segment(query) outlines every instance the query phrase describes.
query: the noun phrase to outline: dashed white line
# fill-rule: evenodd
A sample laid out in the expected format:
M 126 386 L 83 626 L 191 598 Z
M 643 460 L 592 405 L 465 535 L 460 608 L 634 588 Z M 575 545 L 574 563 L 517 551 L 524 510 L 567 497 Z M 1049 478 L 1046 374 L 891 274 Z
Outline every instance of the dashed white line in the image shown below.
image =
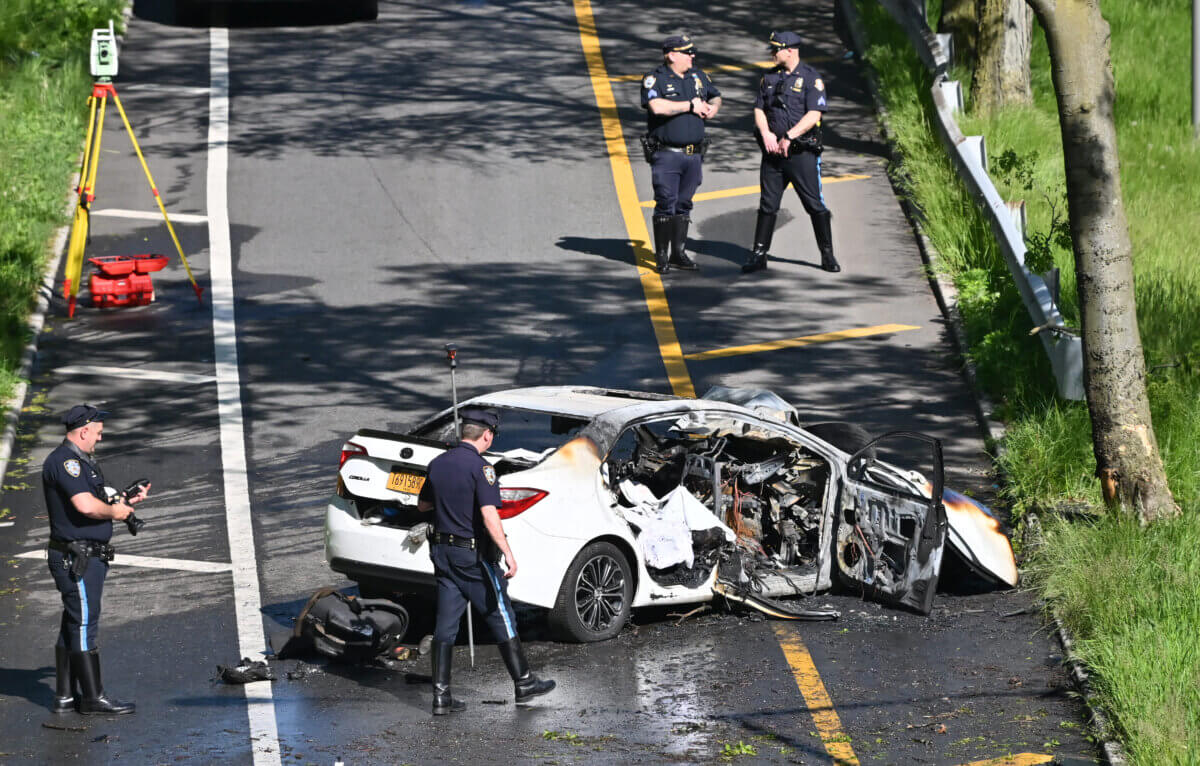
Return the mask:
M 204 384 L 211 383 L 216 380 L 215 376 L 173 372 L 136 367 L 118 367 L 83 365 L 67 365 L 62 367 L 56 368 L 51 372 L 56 375 L 79 375 L 103 377 L 117 377 L 138 380 L 145 380 L 170 383 L 193 384 Z
M 114 566 L 128 566 L 157 569 L 176 570 L 198 573 L 217 573 L 230 572 L 233 567 L 229 563 L 141 556 L 122 554 L 118 552 L 111 563 Z M 19 554 L 15 557 L 21 559 L 46 559 L 46 548 L 40 548 Z
M 232 566 L 235 608 L 240 656 L 255 657 L 266 647 L 249 496 L 235 323 L 227 187 L 229 124 L 229 37 L 227 28 L 210 29 L 210 85 L 207 184 L 207 198 L 215 365 L 227 528 Z M 270 681 L 259 681 L 242 686 L 246 697 L 254 766 L 280 765 L 277 725 Z
M 107 208 L 90 211 L 90 216 L 99 216 L 129 219 L 158 221 L 162 219 L 162 213 L 158 211 L 151 211 L 120 209 Z M 206 223 L 209 218 L 205 215 L 178 213 L 169 213 L 171 223 L 201 224 Z
M 185 86 L 181 86 L 157 83 L 134 83 L 125 85 L 120 89 L 123 91 L 132 91 L 163 92 L 172 94 L 193 95 L 201 96 L 210 94 L 210 87 Z

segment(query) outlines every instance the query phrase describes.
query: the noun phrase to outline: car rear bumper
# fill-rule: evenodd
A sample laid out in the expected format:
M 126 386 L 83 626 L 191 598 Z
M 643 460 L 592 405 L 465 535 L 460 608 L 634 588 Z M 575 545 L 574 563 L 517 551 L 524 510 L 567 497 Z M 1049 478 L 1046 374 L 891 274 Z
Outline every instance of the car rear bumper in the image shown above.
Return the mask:
M 325 523 L 325 549 L 327 561 L 331 569 L 359 582 L 366 582 L 408 590 L 432 588 L 434 578 L 427 540 L 422 537 L 419 542 L 410 538 L 410 530 L 381 524 L 367 524 L 358 518 L 351 501 L 335 495 L 327 505 Z

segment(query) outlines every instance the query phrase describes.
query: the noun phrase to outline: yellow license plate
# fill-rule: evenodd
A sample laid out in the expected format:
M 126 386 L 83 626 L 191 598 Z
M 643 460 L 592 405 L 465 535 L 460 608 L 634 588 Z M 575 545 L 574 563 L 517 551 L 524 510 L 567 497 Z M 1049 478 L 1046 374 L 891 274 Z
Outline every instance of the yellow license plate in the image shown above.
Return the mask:
M 390 473 L 387 484 L 387 489 L 395 491 L 418 495 L 425 481 L 425 477 L 410 473 L 395 471 Z

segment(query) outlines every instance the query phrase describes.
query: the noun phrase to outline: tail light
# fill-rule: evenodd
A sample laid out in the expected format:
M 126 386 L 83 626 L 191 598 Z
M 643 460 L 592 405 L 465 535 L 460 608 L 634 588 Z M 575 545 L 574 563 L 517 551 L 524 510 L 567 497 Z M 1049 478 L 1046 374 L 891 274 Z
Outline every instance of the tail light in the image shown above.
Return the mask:
M 365 455 L 367 451 L 366 448 L 352 442 L 347 441 L 343 444 L 340 455 L 339 464 L 339 469 L 343 466 L 348 459 L 355 456 Z
M 500 492 L 502 501 L 498 511 L 499 519 L 507 519 L 512 518 L 530 508 L 548 495 L 547 491 L 531 488 L 502 488 Z

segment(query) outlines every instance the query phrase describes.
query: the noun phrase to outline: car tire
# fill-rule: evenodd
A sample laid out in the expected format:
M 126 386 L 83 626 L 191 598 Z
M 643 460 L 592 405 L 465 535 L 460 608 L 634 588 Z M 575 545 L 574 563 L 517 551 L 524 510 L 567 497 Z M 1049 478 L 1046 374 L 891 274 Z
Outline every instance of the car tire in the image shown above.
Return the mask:
M 633 596 L 633 580 L 631 567 L 624 553 L 613 544 L 605 541 L 597 541 L 586 546 L 576 557 L 568 569 L 549 617 L 550 628 L 562 639 L 582 643 L 602 641 L 616 636 L 628 620 Z

